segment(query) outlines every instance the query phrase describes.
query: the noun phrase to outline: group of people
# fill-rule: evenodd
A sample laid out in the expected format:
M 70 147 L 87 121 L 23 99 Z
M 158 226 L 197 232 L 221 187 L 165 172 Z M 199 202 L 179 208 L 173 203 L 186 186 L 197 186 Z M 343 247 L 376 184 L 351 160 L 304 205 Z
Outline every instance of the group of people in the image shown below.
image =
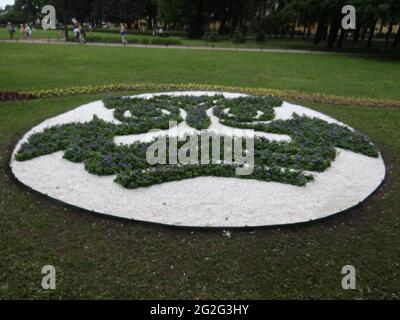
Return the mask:
M 73 23 L 74 27 L 73 30 L 74 34 L 74 38 L 77 43 L 84 44 L 86 43 L 86 33 L 82 24 L 77 21 L 78 20 L 73 19 Z M 20 25 L 20 30 L 23 40 L 31 40 L 32 36 L 33 28 L 27 23 Z M 120 33 L 122 44 L 126 45 L 128 44 L 127 35 L 128 35 L 127 28 L 125 24 L 121 23 L 120 26 Z M 10 21 L 7 24 L 7 30 L 9 34 L 9 38 L 11 41 L 14 37 L 16 30 Z M 153 33 L 154 36 L 162 36 L 164 31 L 162 27 L 158 28 L 154 28 Z M 89 31 L 91 31 L 92 27 L 90 24 Z
M 29 24 L 27 23 L 20 25 L 20 31 L 23 39 L 26 40 L 31 40 L 32 38 L 32 30 L 33 30 Z M 10 21 L 7 24 L 7 30 L 9 34 L 9 38 L 10 40 L 14 39 L 14 34 L 15 36 L 16 30 L 15 28 Z
M 153 33 L 152 31 L 153 36 L 162 36 L 164 32 L 164 29 L 161 27 L 157 28 L 156 26 L 153 30 Z
M 20 25 L 20 29 L 23 39 L 27 40 L 31 40 L 32 38 L 33 28 L 27 23 Z
M 122 22 L 120 25 L 120 32 L 122 43 L 123 44 L 125 45 L 128 44 L 127 37 L 127 27 Z M 153 36 L 163 36 L 164 30 L 162 27 L 156 28 L 156 26 L 153 30 Z
M 84 44 L 86 43 L 86 33 L 83 25 L 76 20 L 74 18 L 73 21 L 74 26 L 73 31 L 75 36 L 75 40 L 77 43 Z M 127 37 L 127 29 L 125 25 L 121 23 L 120 28 L 120 33 L 122 41 L 122 45 L 123 43 L 124 45 L 128 44 Z M 91 24 L 87 27 L 89 28 L 89 32 L 91 32 L 93 28 Z

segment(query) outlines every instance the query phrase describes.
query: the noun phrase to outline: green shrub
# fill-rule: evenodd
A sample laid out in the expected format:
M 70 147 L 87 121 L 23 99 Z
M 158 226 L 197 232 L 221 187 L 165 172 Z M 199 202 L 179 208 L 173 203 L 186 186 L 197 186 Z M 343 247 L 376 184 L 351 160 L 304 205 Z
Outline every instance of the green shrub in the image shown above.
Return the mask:
M 151 39 L 151 44 L 156 45 L 163 45 L 167 46 L 172 45 L 182 45 L 182 41 L 178 40 L 179 39 L 163 38 L 153 38 L 155 39 Z
M 210 42 L 218 42 L 222 40 L 222 38 L 220 34 L 218 32 L 214 31 L 208 31 L 203 38 L 205 41 Z
M 128 38 L 128 43 L 131 44 L 140 44 L 140 39 L 136 38 Z
M 261 32 L 258 32 L 255 39 L 258 44 L 264 44 L 266 41 L 266 35 L 263 31 L 259 31 Z
M 242 32 L 240 31 L 235 31 L 233 35 L 232 36 L 232 42 L 236 44 L 241 44 L 246 43 L 246 39 Z

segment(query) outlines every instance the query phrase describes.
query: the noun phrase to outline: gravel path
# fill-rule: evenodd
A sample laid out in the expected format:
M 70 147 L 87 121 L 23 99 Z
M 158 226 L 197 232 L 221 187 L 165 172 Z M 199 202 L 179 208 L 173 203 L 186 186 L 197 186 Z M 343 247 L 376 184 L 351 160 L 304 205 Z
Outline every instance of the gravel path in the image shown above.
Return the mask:
M 98 46 L 105 47 L 103 46 L 114 47 L 143 48 L 160 49 L 170 49 L 193 50 L 218 51 L 241 52 L 254 52 L 277 53 L 290 53 L 313 54 L 335 54 L 358 55 L 354 53 L 347 53 L 312 50 L 283 49 L 271 49 L 266 48 L 262 49 L 248 48 L 233 48 L 211 47 L 199 46 L 171 45 L 167 46 L 157 45 L 153 45 L 131 44 L 125 45 L 117 43 L 91 42 L 87 42 L 86 46 Z M 52 39 L 47 40 L 45 39 L 36 39 L 34 40 L 0 40 L 0 43 L 7 43 L 30 44 L 38 44 L 61 45 L 81 45 L 74 42 L 68 42 L 60 41 Z

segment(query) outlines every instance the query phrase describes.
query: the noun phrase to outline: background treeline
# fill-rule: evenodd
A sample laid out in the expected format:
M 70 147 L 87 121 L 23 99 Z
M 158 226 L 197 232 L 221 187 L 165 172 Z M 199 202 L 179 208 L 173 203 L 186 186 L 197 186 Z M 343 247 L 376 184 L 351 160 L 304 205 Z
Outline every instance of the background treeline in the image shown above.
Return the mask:
M 400 0 L 354 0 L 350 1 L 338 0 L 16 0 L 15 6 L 6 8 L 6 13 L 1 14 L 2 23 L 9 20 L 18 23 L 36 20 L 40 13 L 40 8 L 46 4 L 54 4 L 57 10 L 58 21 L 66 25 L 71 23 L 71 19 L 75 18 L 79 21 L 99 26 L 106 21 L 116 26 L 120 23 L 126 23 L 129 28 L 139 28 L 145 25 L 149 30 L 157 26 L 162 26 L 168 30 L 185 31 L 190 38 L 206 38 L 211 41 L 218 41 L 219 37 L 230 37 L 235 39 L 239 42 L 251 33 L 260 42 L 265 41 L 266 37 L 296 37 L 313 38 L 316 45 L 324 40 L 329 48 L 336 47 L 340 48 L 345 40 L 351 39 L 355 42 L 362 40 L 366 40 L 366 46 L 370 48 L 372 39 L 375 34 L 381 35 L 385 39 L 386 45 L 392 40 L 393 46 L 398 46 L 400 42 L 400 31 L 398 27 L 400 19 Z M 342 14 L 341 9 L 345 4 L 352 4 L 357 9 L 357 29 L 351 32 L 341 29 Z M 381 29 L 376 33 L 377 25 Z

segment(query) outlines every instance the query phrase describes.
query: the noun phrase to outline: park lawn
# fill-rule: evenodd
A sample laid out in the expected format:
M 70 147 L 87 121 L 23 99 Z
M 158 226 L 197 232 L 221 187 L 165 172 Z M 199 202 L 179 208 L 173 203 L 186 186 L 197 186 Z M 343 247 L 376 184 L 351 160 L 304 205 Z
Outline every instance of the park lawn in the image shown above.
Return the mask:
M 91 95 L 21 102 L 0 103 L 0 226 L 0 298 L 137 298 L 245 298 L 266 299 L 289 298 L 342 298 L 361 299 L 400 298 L 400 279 L 398 275 L 400 260 L 398 233 L 400 226 L 400 173 L 399 169 L 400 149 L 400 113 L 395 109 L 375 109 L 321 105 L 307 105 L 349 124 L 369 135 L 382 151 L 390 167 L 387 185 L 364 205 L 344 215 L 334 217 L 328 220 L 304 226 L 233 231 L 231 238 L 223 236 L 222 230 L 206 231 L 167 228 L 99 217 L 69 209 L 29 192 L 10 177 L 8 166 L 10 153 L 18 137 L 43 120 L 90 101 L 101 99 L 105 95 Z M 40 289 L 41 269 L 46 263 L 57 267 L 57 290 L 48 293 Z M 341 268 L 349 263 L 357 268 L 357 291 L 345 291 L 341 289 Z
M 8 76 L 0 76 L 0 91 L 22 91 L 79 86 L 145 82 L 164 83 L 194 83 L 296 90 L 308 93 L 317 93 L 368 98 L 400 99 L 400 92 L 398 82 L 400 71 L 400 61 L 392 61 L 337 54 L 311 54 L 213 51 L 169 49 L 132 48 L 110 47 L 33 44 L 18 44 L 0 43 L 0 74 Z
M 253 38 L 248 38 L 245 43 L 234 43 L 229 39 L 225 39 L 215 42 L 210 42 L 199 39 L 191 39 L 183 37 L 174 37 L 163 38 L 167 40 L 179 41 L 179 46 L 198 47 L 227 48 L 274 49 L 304 50 L 311 51 L 333 51 L 326 47 L 326 41 L 322 41 L 317 46 L 313 42 L 313 38 L 305 39 L 297 37 L 293 38 L 285 38 L 275 37 L 266 39 L 265 43 L 260 44 Z M 384 43 L 383 39 L 373 39 L 371 48 L 366 49 L 366 41 L 353 42 L 352 40 L 346 40 L 343 45 L 342 49 L 334 49 L 332 50 L 355 53 L 366 53 L 381 54 Z M 91 32 L 87 32 L 86 40 L 89 42 L 112 43 L 121 43 L 121 39 L 118 28 L 102 32 L 97 30 Z M 61 30 L 49 30 L 45 31 L 41 29 L 35 29 L 33 33 L 33 39 L 38 41 L 38 39 L 63 41 L 63 35 Z M 161 39 L 148 34 L 142 34 L 137 31 L 134 34 L 132 31 L 127 35 L 127 39 L 130 44 L 144 43 L 150 45 L 152 40 Z M 400 48 L 394 48 L 390 45 L 388 48 L 388 56 L 400 58 Z M 0 28 L 0 39 L 8 39 L 8 33 L 5 28 Z M 74 35 L 71 26 L 69 29 L 69 40 L 72 41 Z M 18 29 L 15 35 L 15 40 L 23 39 Z
M 45 31 L 41 29 L 35 29 L 33 32 L 33 39 L 49 39 L 47 38 L 54 39 L 61 39 L 61 30 L 51 30 Z M 0 28 L 0 39 L 3 40 L 9 39 L 9 34 L 5 27 L 1 27 L 3 28 Z M 17 40 L 21 40 L 23 39 L 22 35 L 18 26 L 13 26 L 16 28 L 16 32 L 14 35 L 14 39 Z
M 110 42 L 121 43 L 121 37 L 119 33 L 119 30 L 115 30 L 115 32 L 98 32 L 100 31 L 87 32 L 86 40 L 90 42 Z M 35 29 L 33 32 L 32 39 L 35 40 L 43 39 L 45 40 L 49 39 L 54 40 L 63 41 L 64 36 L 62 30 L 49 30 Z M 150 40 L 156 38 L 150 35 L 140 34 L 129 34 L 127 38 L 133 42 L 143 40 L 141 39 L 146 39 Z M 0 28 L 0 39 L 9 39 L 9 34 L 5 28 Z M 14 40 L 23 40 L 23 38 L 18 28 L 14 36 Z M 68 32 L 70 40 L 73 40 L 74 34 L 72 28 L 69 28 Z M 174 39 L 182 41 L 183 44 L 186 39 L 178 37 L 172 37 L 169 39 Z M 196 40 L 193 43 L 197 45 L 204 45 L 205 42 Z M 192 43 L 189 39 L 187 43 Z

